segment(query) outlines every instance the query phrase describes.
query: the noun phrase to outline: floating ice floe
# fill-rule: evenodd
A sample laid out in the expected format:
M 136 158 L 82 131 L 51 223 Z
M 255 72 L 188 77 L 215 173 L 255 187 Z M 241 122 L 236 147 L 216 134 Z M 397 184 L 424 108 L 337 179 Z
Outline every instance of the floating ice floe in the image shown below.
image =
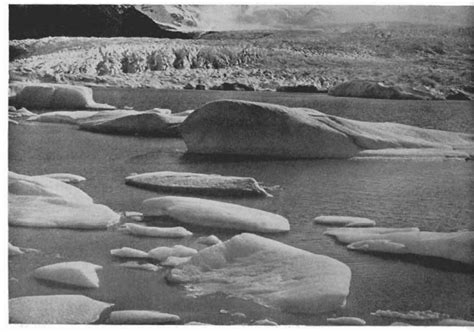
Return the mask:
M 174 227 L 154 227 L 144 226 L 136 224 L 130 223 L 124 223 L 120 229 L 125 231 L 131 234 L 139 236 L 154 237 L 180 238 L 193 235 L 193 233 L 180 226 Z
M 149 263 L 145 263 L 141 264 L 135 261 L 130 261 L 128 262 L 127 262 L 119 264 L 120 266 L 132 269 L 136 269 L 150 271 L 155 272 L 161 269 L 161 268 L 153 264 Z
M 195 249 L 191 248 L 181 245 L 176 245 L 172 247 L 158 247 L 151 250 L 148 253 L 149 258 L 156 259 L 154 260 L 162 261 L 166 260 L 169 256 L 180 257 L 189 257 L 195 255 L 198 251 Z
M 327 318 L 327 322 L 330 324 L 335 325 L 343 325 L 348 326 L 352 325 L 356 326 L 361 325 L 366 325 L 366 321 L 362 319 L 357 317 L 337 317 L 335 318 Z
M 73 109 L 77 110 L 84 109 L 95 109 L 108 110 L 116 108 L 110 105 L 97 103 L 93 99 L 93 94 L 92 89 L 82 86 L 59 84 L 35 83 L 29 84 L 19 84 L 15 87 L 11 87 L 10 90 L 16 93 L 9 98 L 9 102 L 18 107 L 26 107 L 32 109 Z
M 97 301 L 82 295 L 48 295 L 44 296 L 30 296 L 14 298 L 9 300 L 9 323 L 32 324 L 88 324 L 97 321 L 104 310 L 114 305 L 113 304 Z
M 192 295 L 197 296 L 221 292 L 228 295 L 252 300 L 262 305 L 277 307 L 284 311 L 311 314 L 335 310 L 344 306 L 349 292 L 351 273 L 350 269 L 345 264 L 326 256 L 316 254 L 289 246 L 285 244 L 249 233 L 244 233 L 233 237 L 229 240 L 204 249 L 192 257 L 190 261 L 171 270 L 167 277 L 168 281 L 185 284 L 188 291 Z
M 66 173 L 53 173 L 51 174 L 47 174 L 41 175 L 41 176 L 50 178 L 58 180 L 62 182 L 69 183 L 78 183 L 86 180 L 86 178 L 78 175 Z
M 394 318 L 398 318 L 410 320 L 437 320 L 442 319 L 449 318 L 449 315 L 431 311 L 432 310 L 420 311 L 410 311 L 406 313 L 390 310 L 378 310 L 374 313 L 371 313 L 371 315 L 381 317 Z
M 210 246 L 217 244 L 222 242 L 218 237 L 214 235 L 209 235 L 211 236 L 204 237 L 200 237 L 195 241 L 198 243 Z
M 442 156 L 446 150 L 452 150 L 454 154 L 465 156 L 466 153 L 453 151 L 462 148 L 473 149 L 473 135 L 469 134 L 428 129 L 395 123 L 365 122 L 329 115 L 312 109 L 298 108 L 291 108 L 279 105 L 238 100 L 220 100 L 207 103 L 188 116 L 180 128 L 189 153 L 247 155 L 283 158 L 349 158 L 366 156 L 366 150 L 407 149 L 416 149 L 409 152 L 404 152 L 403 156 L 417 157 L 425 149 L 431 149 L 431 155 L 437 150 L 444 151 L 437 154 Z
M 161 264 L 162 266 L 171 267 L 175 267 L 181 264 L 183 264 L 187 262 L 191 259 L 191 256 L 187 257 L 180 257 L 172 256 L 168 256 Z
M 123 213 L 124 217 L 136 222 L 139 222 L 143 221 L 144 215 L 143 217 L 143 213 L 134 211 L 126 211 Z
M 352 230 L 352 229 L 343 228 L 325 231 L 325 234 L 335 236 L 340 242 L 349 243 L 348 248 L 354 250 L 384 252 L 400 254 L 412 254 L 437 257 L 462 262 L 462 263 L 474 265 L 474 257 L 471 250 L 474 246 L 474 231 L 445 232 L 430 232 L 415 230 L 408 231 L 392 229 L 377 228 Z
M 263 320 L 258 320 L 252 323 L 251 325 L 259 325 L 266 326 L 264 325 L 273 326 L 277 326 L 279 325 L 275 322 L 271 320 L 267 319 L 261 319 Z
M 43 176 L 28 176 L 9 172 L 9 224 L 14 226 L 76 228 L 87 229 L 106 228 L 115 223 L 119 222 L 119 215 L 106 206 L 99 204 L 94 204 L 92 198 L 84 192 L 76 187 L 55 179 Z
M 10 243 L 8 243 L 8 256 L 15 256 L 24 254 L 24 253 L 19 247 L 15 246 Z
M 290 227 L 288 220 L 282 216 L 268 212 L 239 205 L 210 200 L 189 197 L 169 196 L 154 198 L 145 200 L 142 204 L 142 211 L 145 216 L 168 216 L 183 223 L 193 224 L 202 226 L 235 229 L 254 232 L 265 232 L 272 233 L 289 231 Z
M 315 223 L 326 225 L 333 225 L 349 227 L 368 227 L 375 226 L 375 221 L 367 218 L 356 217 L 346 216 L 319 216 L 314 219 Z
M 112 311 L 107 321 L 110 324 L 159 324 L 174 323 L 180 321 L 180 317 L 176 315 L 161 312 L 157 311 L 141 310 L 124 310 L 120 311 Z
M 438 325 L 443 326 L 474 326 L 474 321 L 463 320 L 459 319 L 444 319 L 440 321 L 439 321 Z
M 102 269 L 102 266 L 101 266 L 86 262 L 79 261 L 77 262 L 65 262 L 44 266 L 36 269 L 33 274 L 34 278 L 57 282 L 62 284 L 88 288 L 99 288 L 99 279 L 96 271 Z
M 127 176 L 124 183 L 145 189 L 160 191 L 179 193 L 190 193 L 214 196 L 262 196 L 271 197 L 271 196 L 255 179 L 248 177 L 225 176 L 214 174 L 208 174 L 177 172 L 164 171 L 160 172 L 152 172 Z
M 127 247 L 123 247 L 119 249 L 113 249 L 110 251 L 111 255 L 119 257 L 128 258 L 148 258 L 148 253 L 141 250 L 136 249 Z

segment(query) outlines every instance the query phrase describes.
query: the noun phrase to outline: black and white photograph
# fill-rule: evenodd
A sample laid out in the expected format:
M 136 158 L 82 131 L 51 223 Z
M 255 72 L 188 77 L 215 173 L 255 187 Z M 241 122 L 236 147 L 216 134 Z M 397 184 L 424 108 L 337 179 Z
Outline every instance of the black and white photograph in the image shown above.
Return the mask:
M 61 324 L 88 324 L 89 328 L 163 325 L 172 327 L 190 325 L 245 326 L 324 327 L 385 326 L 460 327 L 469 331 L 474 325 L 474 2 L 419 3 L 293 2 L 216 3 L 156 2 L 145 3 L 13 2 L 4 4 L 8 47 L 3 60 L 4 76 L 8 75 L 8 126 L 4 120 L 4 178 L 8 178 L 8 192 L 5 196 L 5 258 L 4 327 L 15 328 Z

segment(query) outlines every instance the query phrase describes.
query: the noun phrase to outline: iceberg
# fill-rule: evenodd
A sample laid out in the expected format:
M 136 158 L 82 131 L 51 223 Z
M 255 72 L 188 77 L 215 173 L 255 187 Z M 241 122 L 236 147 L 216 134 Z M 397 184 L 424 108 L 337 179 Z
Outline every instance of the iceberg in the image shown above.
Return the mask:
M 120 221 L 119 215 L 106 206 L 99 204 L 94 204 L 92 198 L 75 186 L 67 184 L 56 179 L 43 176 L 28 176 L 9 172 L 9 193 L 8 197 L 9 205 L 9 224 L 14 226 L 37 227 L 55 227 L 88 229 L 105 228 Z
M 350 229 L 342 229 L 328 230 L 325 234 L 334 236 L 340 241 L 344 243 L 349 243 L 348 248 L 353 250 L 383 252 L 399 254 L 413 254 L 427 256 L 437 257 L 460 262 L 465 264 L 474 265 L 474 258 L 472 248 L 474 248 L 474 231 L 442 232 L 432 232 L 415 230 L 409 231 L 397 231 L 394 229 L 385 230 L 382 228 L 361 230 L 352 233 Z
M 99 279 L 96 271 L 102 269 L 102 266 L 101 266 L 86 262 L 78 261 L 76 262 L 65 262 L 44 266 L 36 269 L 33 273 L 34 278 L 60 283 L 65 285 L 69 285 L 87 288 L 99 288 Z
M 206 174 L 179 172 L 161 171 L 163 172 L 154 172 L 132 175 L 126 177 L 125 182 L 126 184 L 149 190 L 181 193 L 198 194 L 216 196 L 261 196 L 272 197 L 266 191 L 255 179 L 248 177 L 225 176 L 214 174 Z
M 168 216 L 183 223 L 211 227 L 235 229 L 253 232 L 265 232 L 272 233 L 289 231 L 290 227 L 288 220 L 282 216 L 268 212 L 239 205 L 210 200 L 189 197 L 169 196 L 147 199 L 142 204 L 142 211 L 145 216 Z
M 371 227 L 376 225 L 375 221 L 367 218 L 356 217 L 344 216 L 319 216 L 314 219 L 315 223 L 326 225 L 333 225 L 349 227 Z
M 82 295 L 47 295 L 45 296 L 30 296 L 14 298 L 9 300 L 9 322 L 23 324 L 88 324 L 97 321 L 104 310 L 114 305 L 113 304 L 97 301 Z
M 148 258 L 148 253 L 141 250 L 136 249 L 127 247 L 123 247 L 119 249 L 113 249 L 110 251 L 111 255 L 119 257 L 128 258 Z
M 459 319 L 444 319 L 440 321 L 439 321 L 438 325 L 443 326 L 474 326 L 474 321 L 463 320 Z
M 32 109 L 58 109 L 62 110 L 69 109 L 79 110 L 84 109 L 91 109 L 106 110 L 115 109 L 115 107 L 105 104 L 96 103 L 93 99 L 93 94 L 92 89 L 83 86 L 67 85 L 61 84 L 34 83 L 30 84 L 22 84 L 15 88 L 11 87 L 11 91 L 15 90 L 15 94 L 9 98 L 13 106 L 20 107 L 24 107 Z
M 107 322 L 111 324 L 161 324 L 174 323 L 180 321 L 180 317 L 176 315 L 156 311 L 142 310 L 124 310 L 120 311 L 112 311 L 107 321 Z
M 228 154 L 282 158 L 340 158 L 345 159 L 355 157 L 365 150 L 400 149 L 431 149 L 431 154 L 435 150 L 452 150 L 456 147 L 473 147 L 473 135 L 429 129 L 395 123 L 383 123 L 359 121 L 328 115 L 312 109 L 294 108 L 271 104 L 236 100 L 221 100 L 208 103 L 189 115 L 180 127 L 181 132 L 189 153 L 208 154 Z
M 252 300 L 262 305 L 276 307 L 288 312 L 315 314 L 339 309 L 345 305 L 349 291 L 351 272 L 348 266 L 327 256 L 319 255 L 250 233 L 244 233 L 233 237 L 229 240 L 204 249 L 192 257 L 189 262 L 179 265 L 171 270 L 167 276 L 167 281 L 185 284 L 186 288 L 191 295 L 197 296 L 220 292 L 232 296 Z
M 191 256 L 187 257 L 183 257 L 169 256 L 162 262 L 161 263 L 162 266 L 169 267 L 175 267 L 181 264 L 185 263 L 191 259 Z
M 176 227 L 154 227 L 144 226 L 136 224 L 130 223 L 124 223 L 120 229 L 126 231 L 131 234 L 139 236 L 154 237 L 180 238 L 184 237 L 191 236 L 193 233 L 180 226 Z

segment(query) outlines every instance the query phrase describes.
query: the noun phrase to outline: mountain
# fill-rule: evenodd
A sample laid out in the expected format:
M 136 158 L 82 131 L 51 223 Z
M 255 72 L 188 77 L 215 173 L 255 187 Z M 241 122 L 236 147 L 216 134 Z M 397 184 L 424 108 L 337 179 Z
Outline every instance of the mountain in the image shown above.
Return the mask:
M 429 24 L 449 26 L 471 26 L 474 12 L 474 7 L 458 6 L 317 6 L 297 5 L 293 6 L 287 5 L 276 6 L 260 5 L 138 5 L 134 7 L 157 22 L 171 26 L 183 31 L 190 30 L 208 31 L 269 29 L 294 30 L 310 30 L 319 28 L 323 26 L 362 23 L 394 23 Z
M 122 5 L 9 5 L 9 29 L 10 39 L 41 38 L 51 36 L 58 36 L 113 37 L 117 36 L 134 37 L 185 38 L 193 38 L 193 34 L 177 31 L 174 27 L 161 25 L 132 6 Z

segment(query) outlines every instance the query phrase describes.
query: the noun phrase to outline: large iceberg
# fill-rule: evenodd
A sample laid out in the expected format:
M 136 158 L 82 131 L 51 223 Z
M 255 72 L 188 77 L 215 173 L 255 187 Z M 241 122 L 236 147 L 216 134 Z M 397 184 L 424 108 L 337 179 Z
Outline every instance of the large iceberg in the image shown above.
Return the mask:
M 78 124 L 82 120 L 91 117 L 95 115 L 100 111 L 54 111 L 52 112 L 48 112 L 36 115 L 28 118 L 27 121 L 32 121 L 50 123 Z
M 264 190 L 254 178 L 247 177 L 225 176 L 214 174 L 207 174 L 180 172 L 163 171 L 161 172 L 152 172 L 127 176 L 124 183 L 146 189 L 179 193 L 192 193 L 205 195 L 226 196 L 241 196 L 245 195 L 254 196 L 271 196 Z
M 325 114 L 312 109 L 294 108 L 271 104 L 234 100 L 221 100 L 208 103 L 188 116 L 180 128 L 189 153 L 216 154 L 229 154 L 263 156 L 282 158 L 351 158 L 366 150 L 397 149 L 431 149 L 452 150 L 456 148 L 473 148 L 473 136 L 468 134 L 420 128 L 396 123 L 381 123 L 357 121 Z M 465 157 L 465 153 L 461 151 L 461 157 Z
M 120 311 L 112 311 L 107 322 L 111 324 L 167 324 L 176 322 L 180 320 L 180 317 L 176 315 L 156 311 L 142 310 L 124 310 Z
M 105 205 L 98 204 L 94 204 L 92 198 L 81 190 L 74 186 L 52 178 L 40 176 L 28 176 L 9 172 L 9 193 L 8 197 L 9 205 L 9 224 L 14 226 L 43 227 L 82 228 L 82 229 L 105 228 L 119 221 L 120 216 Z
M 474 231 L 445 232 L 433 232 L 421 231 L 414 229 L 410 231 L 391 229 L 386 230 L 382 228 L 362 229 L 356 229 L 343 228 L 327 230 L 324 234 L 334 236 L 343 243 L 349 243 L 348 248 L 353 250 L 385 252 L 399 254 L 411 254 L 438 257 L 461 262 L 467 264 L 474 265 L 474 257 L 473 253 L 474 243 Z
M 282 216 L 272 213 L 235 204 L 189 197 L 169 196 L 147 199 L 142 204 L 142 211 L 145 216 L 167 216 L 177 220 L 183 223 L 193 224 L 202 226 L 222 228 L 236 229 L 253 232 L 265 232 L 272 233 L 289 231 L 290 227 L 288 220 Z
M 97 301 L 82 295 L 48 295 L 44 296 L 30 296 L 14 298 L 9 300 L 9 323 L 32 324 L 87 324 L 92 323 L 98 320 L 102 312 L 113 305 L 105 302 Z
M 194 295 L 204 295 L 217 292 L 246 299 L 250 299 L 262 305 L 277 307 L 284 311 L 290 312 L 314 314 L 339 309 L 345 305 L 349 290 L 351 275 L 351 271 L 345 264 L 326 256 L 318 255 L 272 240 L 249 233 L 242 233 L 222 243 L 203 249 L 188 262 L 180 265 L 171 270 L 167 278 L 170 282 L 185 283 L 189 292 Z
M 84 109 L 104 109 L 102 110 L 114 109 L 115 107 L 105 104 L 96 103 L 93 99 L 93 94 L 92 89 L 83 86 L 65 85 L 61 84 L 34 83 L 30 84 L 20 84 L 10 90 L 16 93 L 10 97 L 10 103 L 18 107 L 25 107 L 31 109 L 58 109 L 62 110 L 69 109 L 79 110 Z

